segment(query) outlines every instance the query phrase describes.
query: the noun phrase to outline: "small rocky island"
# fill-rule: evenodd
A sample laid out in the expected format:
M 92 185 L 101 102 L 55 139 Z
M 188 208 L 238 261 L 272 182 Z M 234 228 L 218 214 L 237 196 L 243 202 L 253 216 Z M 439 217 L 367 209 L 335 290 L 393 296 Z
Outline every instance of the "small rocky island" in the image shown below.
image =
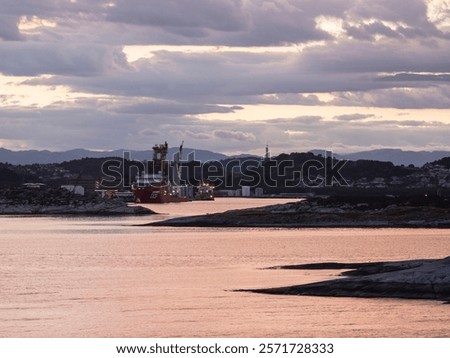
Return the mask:
M 45 188 L 41 189 L 19 188 L 7 188 L 0 190 L 0 215 L 96 215 L 100 216 L 119 215 L 145 215 L 154 214 L 153 210 L 136 205 L 129 205 L 125 202 L 118 200 L 105 199 L 93 193 L 84 196 L 75 194 L 67 190 L 60 188 Z
M 309 227 L 379 227 L 450 228 L 450 200 L 446 198 L 421 196 L 375 196 L 371 197 L 357 196 L 331 196 L 329 197 L 315 197 L 291 203 L 248 209 L 232 210 L 221 213 L 196 216 L 181 217 L 148 224 L 153 226 L 231 227 L 290 227 L 294 228 Z
M 360 263 L 326 263 L 274 267 L 270 269 L 292 269 L 307 270 L 330 269 L 353 269 L 341 274 L 346 277 L 322 282 L 285 287 L 261 289 L 239 290 L 240 291 L 269 294 L 319 296 L 346 297 L 381 298 L 428 299 L 450 302 L 450 257 L 442 259 L 430 260 L 416 260 L 392 262 Z

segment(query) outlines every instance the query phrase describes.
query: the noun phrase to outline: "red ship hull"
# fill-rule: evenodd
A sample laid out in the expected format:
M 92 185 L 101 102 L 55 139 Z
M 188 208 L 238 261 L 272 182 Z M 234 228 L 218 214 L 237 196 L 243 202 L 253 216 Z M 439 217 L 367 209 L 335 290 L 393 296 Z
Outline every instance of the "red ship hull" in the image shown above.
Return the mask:
M 137 187 L 132 189 L 136 202 L 141 203 L 157 203 L 164 204 L 162 203 L 183 202 L 187 202 L 191 200 L 186 196 L 174 195 L 167 190 L 167 186 L 146 186 L 144 187 Z

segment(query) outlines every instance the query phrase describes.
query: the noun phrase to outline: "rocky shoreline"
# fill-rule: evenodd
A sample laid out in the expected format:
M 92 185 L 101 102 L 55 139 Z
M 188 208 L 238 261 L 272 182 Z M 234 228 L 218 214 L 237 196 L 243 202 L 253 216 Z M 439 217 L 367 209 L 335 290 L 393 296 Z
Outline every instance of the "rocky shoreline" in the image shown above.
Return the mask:
M 85 196 L 75 195 L 63 189 L 24 189 L 9 189 L 0 191 L 0 215 L 85 215 L 89 216 L 132 215 L 149 215 L 156 213 L 148 208 L 136 205 L 131 205 L 125 202 L 119 200 L 103 199 L 95 195 Z
M 308 284 L 277 288 L 238 290 L 236 291 L 280 295 L 296 295 L 342 297 L 383 298 L 423 299 L 443 301 L 450 304 L 450 257 L 442 259 L 430 260 L 416 260 L 393 262 L 361 263 L 348 264 L 342 263 L 328 263 L 275 267 L 271 269 L 299 269 L 304 270 L 331 269 L 341 269 L 352 268 L 353 270 L 343 273 L 344 278 Z
M 235 227 L 290 227 L 294 228 L 311 227 L 381 227 L 438 228 L 450 228 L 450 203 L 447 199 L 422 197 L 416 198 L 380 197 L 374 198 L 355 197 L 346 198 L 329 197 L 331 198 L 311 198 L 296 202 L 250 209 L 232 210 L 217 214 L 183 217 L 148 224 L 152 226 Z
M 107 216 L 112 215 L 150 215 L 155 213 L 151 210 L 137 205 L 128 205 L 123 202 L 105 202 L 100 203 L 73 205 L 50 206 L 36 205 L 10 205 L 0 204 L 0 215 L 69 215 Z

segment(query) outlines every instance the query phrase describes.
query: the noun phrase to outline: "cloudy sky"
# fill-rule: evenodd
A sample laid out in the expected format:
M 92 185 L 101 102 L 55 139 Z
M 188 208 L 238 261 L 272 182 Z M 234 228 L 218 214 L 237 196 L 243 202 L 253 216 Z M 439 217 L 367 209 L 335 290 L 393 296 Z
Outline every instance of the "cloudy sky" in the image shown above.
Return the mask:
M 14 150 L 27 149 L 63 150 L 82 147 L 92 149 L 149 149 L 153 144 L 167 140 L 172 147 L 184 140 L 186 146 L 223 152 L 229 154 L 241 152 L 263 154 L 265 143 L 276 153 L 324 148 L 340 153 L 387 147 L 421 150 L 450 149 L 450 0 L 95 0 L 0 0 L 0 146 Z

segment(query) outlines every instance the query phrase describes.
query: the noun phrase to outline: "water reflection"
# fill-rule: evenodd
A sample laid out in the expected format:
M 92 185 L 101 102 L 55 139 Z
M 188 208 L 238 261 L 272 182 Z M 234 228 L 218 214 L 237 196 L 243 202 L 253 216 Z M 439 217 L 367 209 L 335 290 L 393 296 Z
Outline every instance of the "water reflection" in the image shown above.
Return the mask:
M 155 216 L 143 218 L 93 218 L 71 217 L 0 218 L 2 233 L 0 237 L 0 274 L 2 285 L 0 293 L 0 337 L 212 337 L 425 337 L 448 336 L 450 324 L 449 306 L 437 302 L 406 300 L 268 296 L 231 291 L 240 288 L 258 288 L 306 283 L 331 278 L 335 271 L 261 270 L 269 266 L 328 261 L 376 261 L 442 257 L 448 255 L 450 230 L 384 229 L 295 229 L 151 228 L 132 225 L 159 219 Z M 169 215 L 194 214 L 236 206 L 254 206 L 253 200 L 222 199 L 201 208 L 193 203 L 188 210 L 180 206 L 166 206 Z

